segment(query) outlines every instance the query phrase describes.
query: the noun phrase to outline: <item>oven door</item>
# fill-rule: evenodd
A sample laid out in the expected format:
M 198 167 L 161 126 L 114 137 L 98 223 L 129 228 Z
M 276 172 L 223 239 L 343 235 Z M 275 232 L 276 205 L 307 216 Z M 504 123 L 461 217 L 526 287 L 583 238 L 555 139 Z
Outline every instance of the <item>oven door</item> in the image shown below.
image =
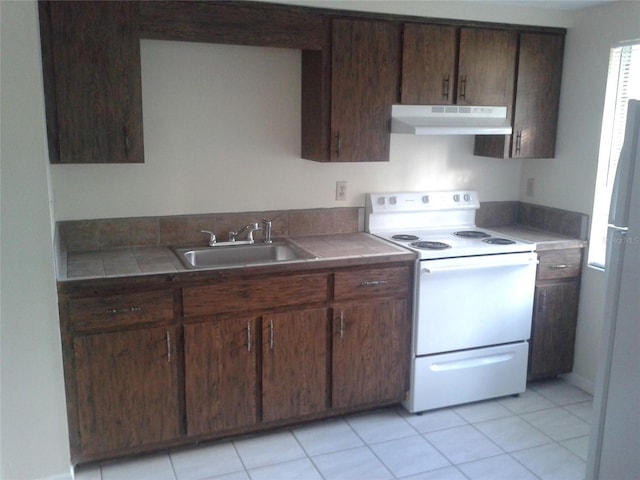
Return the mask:
M 530 337 L 537 258 L 534 252 L 518 253 L 465 257 L 420 261 L 418 274 L 415 337 L 416 356 L 462 350 L 525 340 Z

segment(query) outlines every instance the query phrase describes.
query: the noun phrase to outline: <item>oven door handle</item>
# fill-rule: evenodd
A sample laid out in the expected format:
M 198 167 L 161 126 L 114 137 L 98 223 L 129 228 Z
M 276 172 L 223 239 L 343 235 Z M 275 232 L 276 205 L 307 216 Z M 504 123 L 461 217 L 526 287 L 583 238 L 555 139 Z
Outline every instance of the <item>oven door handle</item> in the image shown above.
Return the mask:
M 430 274 L 442 272 L 487 268 L 493 268 L 506 267 L 521 266 L 536 265 L 540 262 L 535 258 L 520 259 L 506 260 L 493 262 L 479 263 L 462 263 L 454 265 L 440 266 L 442 267 L 436 266 L 422 267 L 421 270 L 424 273 Z

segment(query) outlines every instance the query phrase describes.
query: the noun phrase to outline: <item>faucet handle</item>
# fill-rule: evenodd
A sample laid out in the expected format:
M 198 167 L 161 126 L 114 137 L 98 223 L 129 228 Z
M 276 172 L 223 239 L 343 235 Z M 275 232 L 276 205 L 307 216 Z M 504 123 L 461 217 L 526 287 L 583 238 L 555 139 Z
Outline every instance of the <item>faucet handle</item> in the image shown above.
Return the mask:
M 209 246 L 212 246 L 216 244 L 216 236 L 214 232 L 206 230 L 201 230 L 201 234 L 202 233 L 209 235 Z

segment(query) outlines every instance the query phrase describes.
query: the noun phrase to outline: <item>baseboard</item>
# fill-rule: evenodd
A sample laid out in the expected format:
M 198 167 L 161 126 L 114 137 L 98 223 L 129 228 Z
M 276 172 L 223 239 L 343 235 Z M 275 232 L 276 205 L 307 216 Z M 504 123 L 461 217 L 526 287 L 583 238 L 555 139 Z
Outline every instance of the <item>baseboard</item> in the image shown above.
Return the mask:
M 560 376 L 570 384 L 594 396 L 594 382 L 572 372 L 564 374 Z

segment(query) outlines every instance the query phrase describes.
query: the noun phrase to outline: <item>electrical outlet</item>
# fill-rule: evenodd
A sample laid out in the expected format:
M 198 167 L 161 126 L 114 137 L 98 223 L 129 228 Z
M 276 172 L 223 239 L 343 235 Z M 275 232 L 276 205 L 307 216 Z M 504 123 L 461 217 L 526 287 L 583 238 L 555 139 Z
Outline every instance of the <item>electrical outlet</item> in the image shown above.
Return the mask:
M 534 195 L 534 191 L 535 183 L 534 178 L 527 178 L 526 185 L 526 196 L 529 197 L 533 197 Z
M 347 182 L 345 181 L 336 181 L 336 191 L 335 200 L 340 201 L 346 201 Z

